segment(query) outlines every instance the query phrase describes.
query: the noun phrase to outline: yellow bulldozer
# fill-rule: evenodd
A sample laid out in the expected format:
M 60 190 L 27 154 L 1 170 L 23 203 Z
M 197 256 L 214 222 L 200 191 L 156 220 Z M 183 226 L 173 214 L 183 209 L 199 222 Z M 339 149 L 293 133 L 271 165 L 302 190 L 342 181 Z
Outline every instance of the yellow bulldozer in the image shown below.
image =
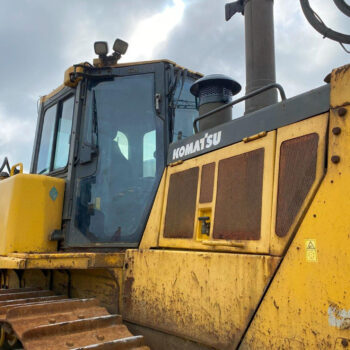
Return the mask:
M 334 69 L 319 88 L 288 99 L 274 76 L 273 0 L 239 0 L 226 5 L 226 20 L 238 12 L 245 15 L 247 90 L 243 97 L 233 98 L 242 89 L 238 82 L 222 74 L 204 76 L 167 60 L 129 63 L 118 63 L 128 46 L 126 42 L 116 39 L 111 56 L 106 42 L 95 42 L 96 60 L 75 65 L 66 70 L 63 85 L 41 99 L 30 174 L 23 174 L 23 164 L 10 165 L 7 158 L 0 169 L 0 348 L 33 350 L 84 349 L 184 350 L 281 349 L 350 349 L 350 65 Z M 307 0 L 301 0 L 302 9 L 310 23 L 324 35 L 343 44 L 350 44 L 350 36 L 332 31 L 324 25 L 312 10 Z M 232 120 L 232 107 L 240 102 L 246 102 L 245 114 Z M 350 7 L 342 0 L 333 0 L 345 14 L 350 14 Z

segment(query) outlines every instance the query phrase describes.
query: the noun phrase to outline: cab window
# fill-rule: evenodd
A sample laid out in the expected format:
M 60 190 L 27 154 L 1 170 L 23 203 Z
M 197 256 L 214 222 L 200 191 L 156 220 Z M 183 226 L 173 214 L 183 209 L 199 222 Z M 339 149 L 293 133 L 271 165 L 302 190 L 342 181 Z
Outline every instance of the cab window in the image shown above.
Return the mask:
M 56 104 L 47 109 L 44 115 L 41 137 L 37 161 L 36 174 L 46 174 L 59 169 L 66 167 L 68 162 L 69 149 L 69 145 L 72 126 L 72 122 L 74 103 L 74 97 L 72 96 Z
M 38 157 L 37 166 L 37 174 L 43 174 L 48 173 L 50 169 L 50 165 L 54 132 L 56 116 L 57 112 L 57 105 L 55 105 L 46 110 L 44 117 L 44 120 L 42 130 L 41 139 Z
M 72 97 L 63 102 L 62 112 L 58 120 L 58 126 L 56 146 L 53 170 L 55 170 L 66 167 L 68 162 L 69 150 L 69 145 L 72 126 L 72 121 L 74 102 L 74 98 Z
M 194 79 L 187 77 L 184 83 L 183 87 L 179 83 L 175 92 L 175 99 L 174 103 L 175 107 L 175 113 L 173 131 L 173 142 L 186 138 L 194 134 L 193 123 L 194 119 L 199 116 L 198 115 L 196 99 L 190 92 L 190 88 L 194 81 Z

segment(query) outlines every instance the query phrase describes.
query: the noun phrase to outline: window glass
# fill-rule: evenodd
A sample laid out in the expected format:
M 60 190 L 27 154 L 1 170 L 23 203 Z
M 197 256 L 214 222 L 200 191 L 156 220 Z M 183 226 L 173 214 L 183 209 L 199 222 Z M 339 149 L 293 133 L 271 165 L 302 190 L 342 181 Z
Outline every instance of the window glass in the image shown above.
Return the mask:
M 56 115 L 57 109 L 57 105 L 54 105 L 45 112 L 42 130 L 37 165 L 37 174 L 45 174 L 49 172 L 50 168 L 52 149 L 54 134 Z
M 114 80 L 91 82 L 88 88 L 88 98 L 84 124 L 85 140 L 91 138 L 91 128 L 87 124 L 93 125 L 98 151 L 95 159 L 97 166 L 95 174 L 77 179 L 77 200 L 75 206 L 75 228 L 69 237 L 69 245 L 75 245 L 129 242 L 138 242 L 143 232 L 148 215 L 162 171 L 164 167 L 163 122 L 155 113 L 154 98 L 154 73 L 113 78 Z
M 143 177 L 154 177 L 156 172 L 156 161 L 155 157 L 156 147 L 156 134 L 155 129 L 151 131 L 146 133 L 143 138 Z
M 198 117 L 198 112 L 196 108 L 196 100 L 195 96 L 190 93 L 190 88 L 194 81 L 194 80 L 188 77 L 185 81 L 182 91 L 181 90 L 181 81 L 178 85 L 174 97 L 174 105 L 176 106 L 175 113 L 174 125 L 173 136 L 173 142 L 177 141 L 190 136 L 194 134 L 193 126 L 193 122 L 196 117 Z
M 124 133 L 123 133 L 120 131 L 118 131 L 116 136 L 114 140 L 117 144 L 119 147 L 121 152 L 126 159 L 129 159 L 129 149 L 128 140 Z
M 60 117 L 58 121 L 58 128 L 56 146 L 54 162 L 54 170 L 66 167 L 68 161 L 71 131 L 72 127 L 72 122 L 74 103 L 74 96 L 64 101 L 62 107 L 62 112 Z

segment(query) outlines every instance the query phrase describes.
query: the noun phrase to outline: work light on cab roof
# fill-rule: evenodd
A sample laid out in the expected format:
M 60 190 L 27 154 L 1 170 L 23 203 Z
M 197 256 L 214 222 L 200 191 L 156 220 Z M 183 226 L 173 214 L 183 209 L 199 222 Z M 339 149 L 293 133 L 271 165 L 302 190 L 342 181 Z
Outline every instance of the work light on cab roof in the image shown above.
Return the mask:
M 98 41 L 94 43 L 94 48 L 95 52 L 99 57 L 99 61 L 102 66 L 115 65 L 121 57 L 123 55 L 126 53 L 128 47 L 128 43 L 120 39 L 116 39 L 113 45 L 113 51 L 112 55 L 108 56 L 108 43 L 105 41 Z

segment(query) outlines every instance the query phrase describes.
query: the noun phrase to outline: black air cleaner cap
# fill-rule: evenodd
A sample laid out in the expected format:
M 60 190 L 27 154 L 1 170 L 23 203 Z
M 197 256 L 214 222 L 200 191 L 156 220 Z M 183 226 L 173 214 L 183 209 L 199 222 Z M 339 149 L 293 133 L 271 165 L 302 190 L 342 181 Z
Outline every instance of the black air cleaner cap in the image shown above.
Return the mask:
M 231 95 L 235 95 L 240 92 L 241 88 L 241 85 L 236 81 L 229 77 L 225 75 L 219 74 L 212 74 L 204 77 L 194 82 L 190 89 L 190 91 L 194 96 L 199 97 L 200 93 L 200 90 L 207 87 L 218 86 L 228 89 L 233 94 Z

